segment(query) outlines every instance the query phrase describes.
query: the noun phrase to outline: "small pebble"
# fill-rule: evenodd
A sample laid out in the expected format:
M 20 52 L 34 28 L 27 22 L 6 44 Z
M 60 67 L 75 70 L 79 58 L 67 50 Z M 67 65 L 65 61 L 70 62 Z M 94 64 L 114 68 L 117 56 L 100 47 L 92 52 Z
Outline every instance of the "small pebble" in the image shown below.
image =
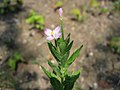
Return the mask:
M 53 60 L 50 61 L 53 63 L 55 63 L 55 61 Z
M 81 82 L 85 81 L 84 80 L 83 76 L 82 78 L 81 76 Z
M 114 19 L 113 15 L 108 15 L 108 18 L 112 20 L 113 19 Z
M 16 23 L 20 23 L 19 19 L 14 19 L 15 24 Z
M 97 88 L 99 86 L 97 85 L 99 84 L 95 83 L 93 84 L 94 88 Z
M 50 60 L 52 59 L 51 55 L 47 55 L 47 59 Z
M 45 4 L 44 7 L 47 7 L 49 5 Z
M 75 29 L 75 27 L 72 27 L 73 32 Z
M 30 32 L 29 36 L 31 37 L 35 36 L 35 32 Z
M 55 25 L 53 24 L 52 23 L 51 28 L 55 28 Z
M 37 44 L 38 47 L 42 45 L 41 41 L 40 43 Z
M 89 56 L 93 56 L 93 52 L 91 52 L 90 51 Z
M 23 42 L 23 44 L 26 44 L 27 42 L 28 41 L 24 39 Z
M 1 61 L 3 57 L 1 55 L 0 57 L 0 61 Z

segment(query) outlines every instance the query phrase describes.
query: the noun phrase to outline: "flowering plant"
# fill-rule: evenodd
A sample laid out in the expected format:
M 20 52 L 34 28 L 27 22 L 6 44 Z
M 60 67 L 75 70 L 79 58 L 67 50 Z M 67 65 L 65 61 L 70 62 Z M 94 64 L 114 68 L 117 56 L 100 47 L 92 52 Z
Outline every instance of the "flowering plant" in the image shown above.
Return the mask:
M 47 38 L 46 38 L 48 41 L 48 46 L 52 54 L 56 60 L 58 64 L 56 65 L 51 62 L 52 61 L 48 61 L 49 66 L 53 69 L 53 72 L 50 72 L 47 70 L 42 66 L 41 66 L 45 74 L 49 77 L 51 85 L 52 85 L 54 90 L 72 90 L 74 85 L 74 84 L 79 77 L 80 73 L 80 70 L 77 71 L 79 72 L 73 73 L 73 71 L 69 73 L 67 72 L 69 67 L 70 67 L 70 66 L 75 60 L 78 56 L 80 52 L 80 51 L 83 46 L 79 46 L 81 47 L 79 48 L 69 57 L 71 46 L 72 48 L 73 43 L 74 42 L 70 40 L 70 35 L 69 33 L 65 39 L 64 36 L 63 19 L 62 14 L 63 12 L 61 7 L 59 10 L 59 13 L 61 22 L 61 26 L 56 27 L 53 31 L 49 29 L 46 29 L 45 32 L 46 36 L 47 34 Z M 55 41 L 54 44 L 50 41 L 53 40 Z

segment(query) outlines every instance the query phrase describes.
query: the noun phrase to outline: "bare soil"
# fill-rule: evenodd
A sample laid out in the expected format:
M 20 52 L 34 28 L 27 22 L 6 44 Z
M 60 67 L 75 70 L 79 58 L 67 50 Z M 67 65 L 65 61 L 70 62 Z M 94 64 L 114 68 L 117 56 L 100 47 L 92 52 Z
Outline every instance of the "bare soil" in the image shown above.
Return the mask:
M 65 35 L 66 35 L 71 32 L 71 37 L 74 41 L 74 44 L 71 53 L 81 45 L 83 44 L 84 46 L 82 50 L 80 55 L 72 65 L 70 70 L 74 70 L 77 71 L 78 69 L 82 69 L 81 74 L 75 85 L 75 86 L 74 90 L 78 90 L 77 87 L 81 87 L 82 90 L 120 90 L 120 55 L 118 54 L 113 53 L 113 51 L 107 45 L 111 37 L 116 36 L 120 36 L 120 19 L 119 15 L 115 14 L 109 16 L 105 14 L 96 16 L 94 16 L 88 13 L 87 19 L 82 23 L 72 20 L 70 19 L 73 17 L 70 12 L 71 9 L 80 7 L 80 5 L 86 5 L 88 4 L 87 0 L 65 0 L 63 7 L 64 13 L 64 21 Z M 24 4 L 22 10 L 19 12 L 11 14 L 4 15 L 0 15 L 0 62 L 14 51 L 18 51 L 23 55 L 24 59 L 27 63 L 19 63 L 16 72 L 14 72 L 14 76 L 15 78 L 19 78 L 19 81 L 18 90 L 52 90 L 51 86 L 50 85 L 49 80 L 38 65 L 32 64 L 33 59 L 37 62 L 45 67 L 49 70 L 51 70 L 49 66 L 47 64 L 47 60 L 51 60 L 55 63 L 53 58 L 47 46 L 47 42 L 43 33 L 35 29 L 31 29 L 31 26 L 26 23 L 26 19 L 28 15 L 30 10 L 34 9 L 35 10 L 40 14 L 45 16 L 45 26 L 48 28 L 53 28 L 59 25 L 59 18 L 58 13 L 54 11 L 54 0 L 24 0 Z M 3 88 L 5 89 L 0 89 L 3 90 L 9 90 L 9 88 Z

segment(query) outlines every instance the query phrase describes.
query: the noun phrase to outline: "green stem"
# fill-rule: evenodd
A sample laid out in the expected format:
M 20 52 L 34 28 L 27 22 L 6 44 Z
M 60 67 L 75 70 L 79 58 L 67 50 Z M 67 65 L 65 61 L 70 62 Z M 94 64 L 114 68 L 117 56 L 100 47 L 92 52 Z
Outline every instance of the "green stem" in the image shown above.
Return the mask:
M 64 28 L 62 27 L 64 27 L 62 18 L 61 20 L 61 24 L 62 36 L 63 41 L 64 39 Z
M 61 77 L 61 81 L 63 88 L 63 90 L 64 90 L 64 77 Z

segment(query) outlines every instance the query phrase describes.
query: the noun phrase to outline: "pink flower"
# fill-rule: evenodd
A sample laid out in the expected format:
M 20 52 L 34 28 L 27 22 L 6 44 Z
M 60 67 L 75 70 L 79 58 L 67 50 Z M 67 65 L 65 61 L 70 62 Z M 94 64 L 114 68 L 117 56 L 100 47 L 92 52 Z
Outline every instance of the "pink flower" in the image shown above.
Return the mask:
M 45 29 L 45 31 L 44 32 L 47 37 L 46 39 L 50 41 L 56 39 L 60 38 L 62 33 L 61 32 L 61 28 L 62 27 L 58 26 L 53 30 L 49 29 Z
M 59 8 L 58 12 L 59 12 L 60 17 L 62 17 L 63 12 L 62 8 Z

